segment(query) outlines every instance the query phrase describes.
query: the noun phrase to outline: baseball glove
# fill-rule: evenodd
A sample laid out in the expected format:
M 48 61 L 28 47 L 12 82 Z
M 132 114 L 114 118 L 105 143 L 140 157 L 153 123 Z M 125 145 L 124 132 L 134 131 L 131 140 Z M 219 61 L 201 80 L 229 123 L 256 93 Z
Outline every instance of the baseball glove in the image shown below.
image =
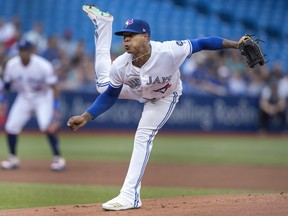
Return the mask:
M 55 133 L 60 129 L 62 122 L 62 113 L 58 110 L 54 110 L 53 116 L 51 120 L 50 124 L 46 131 L 46 132 L 51 134 Z
M 247 35 L 244 35 L 239 41 L 239 49 L 242 55 L 244 55 L 248 64 L 249 67 L 252 68 L 257 64 L 260 63 L 258 64 L 262 66 L 265 64 L 265 60 L 261 50 L 261 48 L 258 44 L 259 42 L 259 38 L 258 40 L 254 40 L 251 36 Z

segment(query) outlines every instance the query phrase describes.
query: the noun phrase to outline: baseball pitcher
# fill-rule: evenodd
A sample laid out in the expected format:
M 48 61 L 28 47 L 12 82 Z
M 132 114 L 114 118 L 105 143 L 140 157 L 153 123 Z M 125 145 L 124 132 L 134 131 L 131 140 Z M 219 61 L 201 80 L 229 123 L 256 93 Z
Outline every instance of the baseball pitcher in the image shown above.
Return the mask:
M 152 35 L 150 27 L 148 23 L 141 19 L 129 19 L 120 31 L 115 32 L 115 35 L 123 37 L 123 45 L 126 52 L 118 57 L 111 65 L 110 52 L 112 29 L 113 16 L 108 13 L 101 12 L 99 9 L 92 5 L 84 5 L 83 10 L 93 22 L 95 29 L 95 38 L 96 52 L 95 73 L 97 90 L 102 93 L 95 101 L 82 115 L 71 117 L 67 123 L 71 130 L 75 131 L 82 127 L 89 121 L 94 119 L 107 110 L 115 103 L 118 98 L 123 98 L 137 100 L 143 104 L 143 111 L 135 136 L 133 150 L 129 168 L 119 196 L 101 205 L 104 210 L 123 210 L 135 208 L 139 208 L 142 206 L 140 195 L 141 181 L 152 149 L 154 137 L 167 121 L 171 115 L 182 93 L 182 86 L 179 68 L 186 58 L 190 58 L 193 54 L 202 50 L 218 50 L 227 48 L 238 49 L 238 42 L 233 41 L 217 37 L 210 37 L 177 41 L 156 42 L 149 39 Z

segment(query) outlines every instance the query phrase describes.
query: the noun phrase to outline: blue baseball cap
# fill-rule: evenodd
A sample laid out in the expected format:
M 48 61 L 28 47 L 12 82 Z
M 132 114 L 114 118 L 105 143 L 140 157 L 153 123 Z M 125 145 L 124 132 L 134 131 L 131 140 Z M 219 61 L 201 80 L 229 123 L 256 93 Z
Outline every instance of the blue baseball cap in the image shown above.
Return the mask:
M 118 36 L 123 36 L 123 34 L 128 32 L 132 33 L 143 34 L 148 34 L 150 37 L 151 32 L 149 24 L 145 21 L 141 19 L 128 19 L 125 24 L 122 30 L 115 32 L 114 34 Z
M 29 49 L 33 48 L 33 44 L 27 40 L 21 39 L 18 43 L 18 49 L 21 50 L 31 50 Z

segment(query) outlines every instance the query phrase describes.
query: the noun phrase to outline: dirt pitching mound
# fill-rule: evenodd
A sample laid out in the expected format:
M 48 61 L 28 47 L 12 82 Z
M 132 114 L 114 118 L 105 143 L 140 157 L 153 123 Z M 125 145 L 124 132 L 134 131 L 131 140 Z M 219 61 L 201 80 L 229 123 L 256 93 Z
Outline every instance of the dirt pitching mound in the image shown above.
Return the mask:
M 253 167 L 229 165 L 180 165 L 154 164 L 150 163 L 147 168 L 143 181 L 143 186 L 160 186 L 204 188 L 225 188 L 248 189 L 261 189 L 275 191 L 275 194 L 261 194 L 206 196 L 182 197 L 159 199 L 142 199 L 143 207 L 136 210 L 132 210 L 116 212 L 111 212 L 103 211 L 100 203 L 92 204 L 84 204 L 64 206 L 44 207 L 23 209 L 7 210 L 0 211 L 0 216 L 93 216 L 111 216 L 125 216 L 129 215 L 146 216 L 237 216 L 288 216 L 288 167 Z M 98 184 L 117 185 L 121 186 L 128 167 L 128 163 L 114 163 L 73 161 L 69 161 L 67 168 L 64 172 L 58 173 L 52 172 L 48 169 L 49 165 L 49 161 L 23 161 L 19 170 L 11 171 L 6 171 L 0 170 L 0 182 L 23 182 L 73 184 L 89 184 L 94 185 Z
M 259 195 L 232 195 L 210 196 L 187 197 L 183 197 L 159 199 L 151 199 L 143 200 L 143 207 L 136 210 L 131 210 L 114 212 L 110 211 L 103 211 L 100 204 L 65 206 L 33 208 L 27 209 L 21 209 L 4 211 L 0 211 L 0 215 L 11 216 L 81 216 L 116 216 L 125 216 L 129 215 L 146 216 L 191 216 L 195 215 L 200 216 L 246 216 L 250 215 L 257 216 L 284 216 L 288 215 L 288 195 L 281 194 L 277 195 L 263 195 L 257 194 Z

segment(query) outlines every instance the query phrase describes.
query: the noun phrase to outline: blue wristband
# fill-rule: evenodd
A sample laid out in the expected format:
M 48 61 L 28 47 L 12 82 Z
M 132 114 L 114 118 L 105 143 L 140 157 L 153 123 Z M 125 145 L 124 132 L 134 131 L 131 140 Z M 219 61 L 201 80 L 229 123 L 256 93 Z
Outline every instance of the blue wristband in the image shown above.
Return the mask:
M 59 110 L 60 108 L 60 101 L 57 97 L 56 99 L 55 97 L 53 105 L 54 110 Z

